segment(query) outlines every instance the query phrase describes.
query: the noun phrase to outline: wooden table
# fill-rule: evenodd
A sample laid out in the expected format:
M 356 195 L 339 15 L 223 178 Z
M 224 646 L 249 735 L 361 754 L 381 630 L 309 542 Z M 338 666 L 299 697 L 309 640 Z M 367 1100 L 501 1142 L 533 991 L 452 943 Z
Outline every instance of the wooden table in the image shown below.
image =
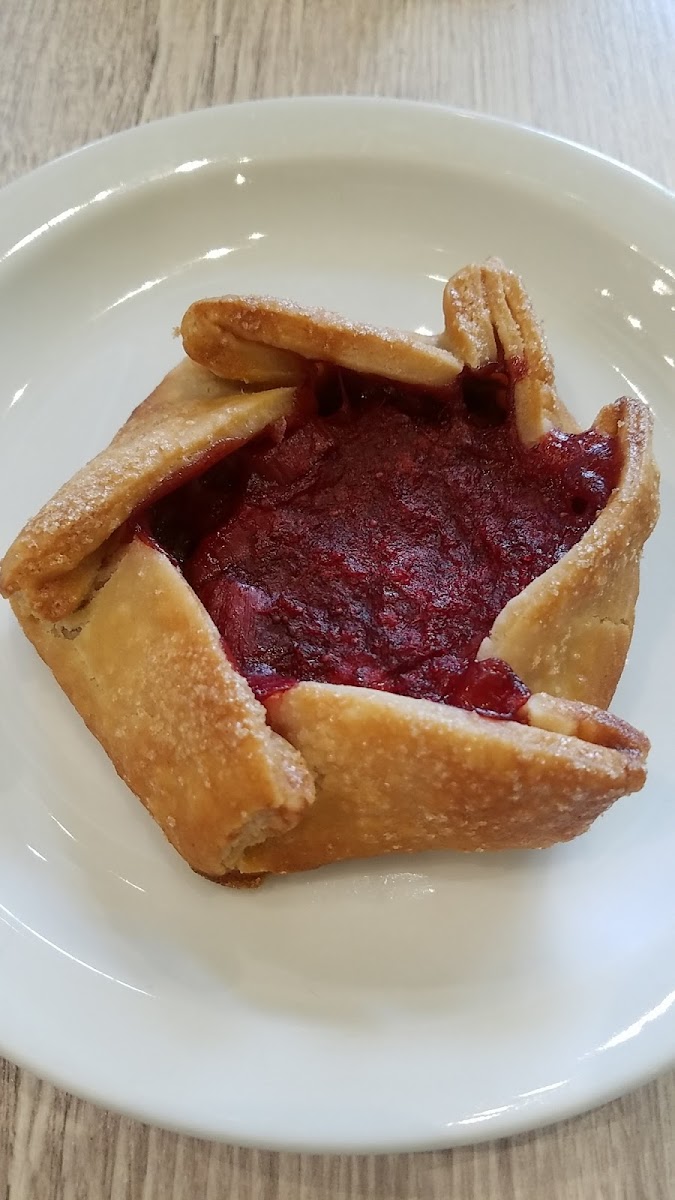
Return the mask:
M 0 0 L 0 183 L 86 141 L 156 117 L 226 101 L 297 93 L 377 93 L 447 102 L 529 122 L 597 147 L 675 187 L 675 2 L 669 0 L 358 0 Z M 470 1200 L 671 1200 L 675 1195 L 675 1072 L 588 1116 L 519 1139 L 454 1152 L 372 1158 L 318 1158 L 242 1151 L 153 1130 L 82 1103 L 6 1063 L 0 1063 L 0 1197 L 4 1200 L 129 1200 L 216 1200 L 217 1196 L 246 1200 L 421 1200 L 427 1198 Z

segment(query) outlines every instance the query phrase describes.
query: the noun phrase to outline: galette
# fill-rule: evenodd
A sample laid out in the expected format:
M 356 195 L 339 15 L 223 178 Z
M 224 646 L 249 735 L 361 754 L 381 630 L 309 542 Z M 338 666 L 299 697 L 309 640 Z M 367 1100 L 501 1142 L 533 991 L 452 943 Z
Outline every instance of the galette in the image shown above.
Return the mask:
M 559 397 L 545 340 L 519 278 L 494 260 L 458 271 L 443 290 L 444 331 L 433 337 L 368 326 L 277 299 L 229 296 L 195 302 L 181 321 L 184 358 L 134 411 L 106 449 L 75 475 L 22 530 L 1 563 L 0 585 L 25 633 L 125 780 L 190 867 L 206 876 L 239 886 L 341 860 L 425 850 L 477 851 L 544 847 L 579 835 L 618 798 L 644 785 L 648 744 L 645 735 L 606 711 L 622 672 L 632 635 L 642 549 L 658 514 L 658 477 L 651 450 L 652 419 L 646 403 L 624 397 L 602 409 L 590 429 L 581 429 Z

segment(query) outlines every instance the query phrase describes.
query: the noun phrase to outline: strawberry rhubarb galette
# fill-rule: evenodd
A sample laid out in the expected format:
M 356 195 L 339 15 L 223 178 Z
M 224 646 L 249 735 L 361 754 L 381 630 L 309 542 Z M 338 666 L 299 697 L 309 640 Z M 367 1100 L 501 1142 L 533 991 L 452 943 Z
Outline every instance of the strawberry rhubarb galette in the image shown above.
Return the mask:
M 433 338 L 353 324 L 331 314 L 265 298 L 235 297 L 198 301 L 184 315 L 181 330 L 186 356 L 129 418 L 107 449 L 74 476 L 21 532 L 1 563 L 0 584 L 23 629 L 122 776 L 193 869 L 228 883 L 255 883 L 263 876 L 390 852 L 543 847 L 578 835 L 617 798 L 643 786 L 648 743 L 643 734 L 605 711 L 620 676 L 632 634 L 640 554 L 657 516 L 657 475 L 651 452 L 651 416 L 645 404 L 625 398 L 602 409 L 592 427 L 582 431 L 557 396 L 550 357 L 520 280 L 494 261 L 461 270 L 444 288 L 444 332 Z

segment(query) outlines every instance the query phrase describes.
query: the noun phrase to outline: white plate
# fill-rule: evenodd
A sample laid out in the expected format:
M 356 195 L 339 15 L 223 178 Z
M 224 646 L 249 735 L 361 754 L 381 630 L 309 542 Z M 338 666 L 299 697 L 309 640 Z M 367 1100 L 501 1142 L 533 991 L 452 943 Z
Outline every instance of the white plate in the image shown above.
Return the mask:
M 619 802 L 582 840 L 547 852 L 481 858 L 444 855 L 374 861 L 268 883 L 259 893 L 234 894 L 191 875 L 122 783 L 2 606 L 0 617 L 0 1045 L 8 1056 L 79 1094 L 161 1125 L 264 1147 L 345 1150 L 423 1148 L 505 1135 L 593 1106 L 650 1076 L 675 1058 L 675 808 L 673 804 L 674 570 L 672 557 L 675 349 L 675 199 L 640 176 L 576 146 L 485 118 L 406 103 L 335 99 L 272 102 L 197 113 L 134 130 L 46 167 L 0 193 L 0 547 L 55 488 L 102 445 L 180 353 L 171 331 L 191 299 L 225 291 L 269 291 L 391 325 L 437 328 L 443 280 L 464 262 L 497 253 L 523 275 L 548 329 L 564 397 L 584 419 L 625 391 L 645 398 L 657 412 L 657 450 L 664 472 L 662 520 L 645 556 L 636 637 L 614 708 L 653 737 L 649 782 L 642 794 Z

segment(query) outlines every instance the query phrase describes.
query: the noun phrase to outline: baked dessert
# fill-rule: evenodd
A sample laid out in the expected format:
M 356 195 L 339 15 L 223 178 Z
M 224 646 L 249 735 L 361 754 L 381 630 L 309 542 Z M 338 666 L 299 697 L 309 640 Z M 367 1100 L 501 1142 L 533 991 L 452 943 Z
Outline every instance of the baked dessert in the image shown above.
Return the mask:
M 648 743 L 644 735 L 607 712 L 631 642 L 641 550 L 656 520 L 658 478 L 651 451 L 651 413 L 645 404 L 625 398 L 603 409 L 590 429 L 582 431 L 557 395 L 550 356 L 520 280 L 495 260 L 459 271 L 443 291 L 444 330 L 435 338 L 367 327 L 281 301 L 235 297 L 198 301 L 184 315 L 181 330 L 186 356 L 133 413 L 106 450 L 74 476 L 20 533 L 1 563 L 0 584 L 26 634 L 125 779 L 190 866 L 207 876 L 238 885 L 343 859 L 426 849 L 487 850 L 542 847 L 575 837 L 620 796 L 643 786 Z

